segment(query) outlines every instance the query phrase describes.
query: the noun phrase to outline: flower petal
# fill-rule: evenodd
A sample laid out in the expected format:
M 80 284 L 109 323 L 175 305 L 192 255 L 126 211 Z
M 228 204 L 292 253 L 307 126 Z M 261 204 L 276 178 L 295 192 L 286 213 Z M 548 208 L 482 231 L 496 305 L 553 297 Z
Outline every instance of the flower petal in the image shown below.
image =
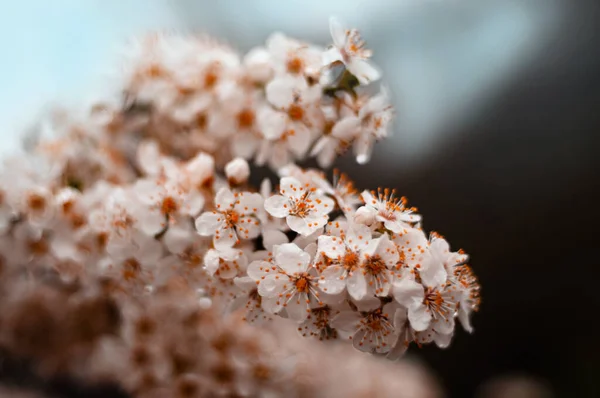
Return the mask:
M 367 283 L 365 278 L 361 271 L 356 271 L 349 275 L 346 281 L 348 292 L 351 297 L 356 300 L 362 300 L 366 296 L 367 292 Z
M 296 245 L 292 243 L 288 243 L 280 245 L 274 247 L 274 254 L 275 262 L 289 275 L 306 272 L 308 266 L 310 262 L 310 255 L 301 249 Z
M 424 299 L 424 289 L 422 285 L 408 278 L 406 278 L 396 281 L 393 285 L 393 294 L 396 301 L 407 308 L 416 302 L 418 303 L 422 303 Z
M 289 215 L 289 199 L 281 195 L 274 195 L 265 200 L 264 205 L 265 210 L 272 216 L 278 218 L 285 217 Z
M 321 273 L 321 277 L 318 282 L 319 287 L 326 293 L 335 295 L 343 292 L 346 286 L 346 280 L 341 279 L 344 269 L 340 266 L 336 265 L 332 265 L 327 268 Z
M 334 45 L 339 48 L 343 48 L 345 44 L 346 40 L 346 30 L 338 18 L 332 16 L 329 20 L 329 24 L 330 32 Z
M 415 302 L 408 307 L 408 317 L 412 328 L 417 331 L 422 331 L 427 329 L 431 321 L 431 314 L 425 305 L 421 303 Z
M 220 228 L 223 222 L 223 217 L 220 213 L 214 212 L 205 212 L 196 219 L 195 223 L 196 229 L 200 235 L 205 236 L 211 236 L 215 234 Z

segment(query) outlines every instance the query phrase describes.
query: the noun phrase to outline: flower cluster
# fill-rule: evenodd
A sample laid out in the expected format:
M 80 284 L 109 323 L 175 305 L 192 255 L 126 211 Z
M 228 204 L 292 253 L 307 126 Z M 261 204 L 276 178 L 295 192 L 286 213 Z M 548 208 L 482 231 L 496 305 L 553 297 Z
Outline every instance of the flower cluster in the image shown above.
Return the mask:
M 295 325 L 300 335 L 320 340 L 349 339 L 356 349 L 398 359 L 412 341 L 419 345 L 432 342 L 443 348 L 451 342 L 456 318 L 470 332 L 469 314 L 479 308 L 479 285 L 462 251 L 452 251 L 443 236 L 424 233 L 418 211 L 390 189 L 359 192 L 349 177 L 336 171 L 331 180 L 322 171 L 297 167 L 295 162 L 314 155 L 321 166 L 329 166 L 336 156 L 352 146 L 359 164 L 370 159 L 373 142 L 386 136 L 393 113 L 385 90 L 373 94 L 374 83 L 381 74 L 369 61 L 370 53 L 356 30 L 344 30 L 334 18 L 331 22 L 333 45 L 327 50 L 277 34 L 270 36 L 265 47 L 255 48 L 242 58 L 230 49 L 209 39 L 154 35 L 135 44 L 120 93 L 113 98 L 100 100 L 83 114 L 57 112 L 38 126 L 36 146 L 24 156 L 8 159 L 0 176 L 0 271 L 17 279 L 45 280 L 50 275 L 62 282 L 94 293 L 101 279 L 123 313 L 156 305 L 163 321 L 176 326 L 184 322 L 169 293 L 173 290 L 200 309 L 223 315 L 227 322 L 246 321 L 266 330 L 283 322 Z M 221 359 L 233 360 L 226 351 L 206 360 L 203 367 L 215 361 L 215 369 L 195 369 L 186 358 L 181 365 L 213 376 L 185 376 L 184 385 L 199 381 L 214 394 L 235 373 L 253 374 L 244 383 L 251 385 L 275 369 L 249 371 L 249 353 L 242 350 L 227 370 Z M 150 360 L 164 341 L 156 342 L 126 335 L 136 361 Z M 257 188 L 251 185 L 250 159 L 257 165 L 269 164 L 279 175 L 275 188 L 267 178 Z M 152 362 L 152 380 L 143 371 L 124 383 L 130 392 L 164 374 L 164 363 Z M 173 325 L 173 340 L 191 338 Z M 193 337 L 188 348 L 168 347 L 183 355 L 196 344 Z M 216 338 L 220 331 L 215 325 L 203 338 Z
M 369 61 L 370 53 L 356 30 L 346 30 L 333 18 L 331 28 L 334 44 L 329 50 L 276 33 L 268 38 L 265 46 L 253 48 L 243 58 L 226 46 L 204 37 L 191 40 L 173 36 L 150 36 L 138 43 L 126 72 L 125 91 L 129 112 L 146 116 L 146 132 L 157 139 L 161 146 L 180 157 L 189 158 L 202 151 L 212 154 L 220 164 L 231 158 L 253 159 L 257 165 L 267 165 L 276 170 L 290 163 L 312 156 L 324 167 L 330 166 L 337 155 L 352 147 L 359 162 L 364 163 L 369 159 L 374 141 L 386 137 L 393 113 L 386 90 L 372 96 L 372 87 L 359 86 L 378 80 L 381 74 Z

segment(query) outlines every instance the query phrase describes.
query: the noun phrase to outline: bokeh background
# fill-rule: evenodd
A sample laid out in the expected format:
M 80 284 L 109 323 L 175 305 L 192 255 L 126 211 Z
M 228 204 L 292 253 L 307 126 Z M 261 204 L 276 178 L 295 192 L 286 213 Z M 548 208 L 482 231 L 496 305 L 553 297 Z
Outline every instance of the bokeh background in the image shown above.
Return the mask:
M 448 351 L 431 348 L 410 350 L 409 357 L 426 364 L 451 397 L 519 397 L 514 388 L 529 392 L 528 397 L 600 397 L 600 345 L 598 321 L 600 314 L 598 237 L 600 174 L 600 3 L 592 0 L 242 0 L 101 0 L 2 1 L 0 5 L 0 153 L 12 152 L 18 146 L 19 131 L 51 102 L 73 103 L 91 95 L 114 70 L 118 51 L 128 37 L 150 30 L 204 31 L 223 38 L 242 51 L 264 42 L 269 33 L 279 29 L 292 36 L 322 44 L 329 42 L 327 19 L 332 14 L 361 29 L 393 93 L 398 113 L 395 136 L 377 147 L 371 163 L 361 168 L 347 157 L 335 165 L 355 178 L 360 189 L 378 186 L 395 187 L 425 214 L 425 228 L 441 232 L 457 248 L 461 247 L 471 254 L 472 264 L 483 285 L 482 311 L 474 316 L 475 334 L 470 336 L 460 331 Z

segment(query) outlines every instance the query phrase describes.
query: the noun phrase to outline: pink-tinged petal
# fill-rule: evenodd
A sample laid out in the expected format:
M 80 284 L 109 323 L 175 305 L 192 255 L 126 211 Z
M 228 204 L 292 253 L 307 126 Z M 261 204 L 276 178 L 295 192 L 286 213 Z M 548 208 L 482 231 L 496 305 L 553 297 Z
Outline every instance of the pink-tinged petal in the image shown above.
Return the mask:
M 321 274 L 321 277 L 318 282 L 319 288 L 326 293 L 335 295 L 343 292 L 346 286 L 346 281 L 341 278 L 344 270 L 341 266 L 333 265 L 324 270 Z
M 381 77 L 381 72 L 374 66 L 368 61 L 360 59 L 353 58 L 347 66 L 348 70 L 358 79 L 360 83 L 364 85 L 377 80 Z
M 293 123 L 293 129 L 294 133 L 289 135 L 287 139 L 289 151 L 294 154 L 298 158 L 303 158 L 308 150 L 312 142 L 310 130 L 302 123 Z
M 278 230 L 271 229 L 263 231 L 262 235 L 263 239 L 263 245 L 267 250 L 272 251 L 273 246 L 288 243 L 288 239 L 286 234 Z
M 352 341 L 353 347 L 358 350 L 364 352 L 370 352 L 372 347 L 372 345 L 368 343 L 368 339 L 366 336 L 367 332 L 363 329 L 359 329 L 353 336 Z
M 234 278 L 233 282 L 238 288 L 244 292 L 251 292 L 252 290 L 257 288 L 256 282 L 250 277 L 248 276 L 244 276 L 242 277 L 238 277 Z
M 436 344 L 439 348 L 447 348 L 450 344 L 452 339 L 453 333 L 447 334 L 436 333 L 434 336 L 434 340 Z
M 273 274 L 267 276 L 261 280 L 258 286 L 258 292 L 260 296 L 268 298 L 273 298 L 278 296 L 283 290 L 283 286 L 288 279 L 284 276 Z
M 343 62 L 343 56 L 338 48 L 333 47 L 323 52 L 321 61 L 323 66 L 327 66 L 332 64 L 336 62 Z M 324 75 L 320 81 L 321 83 L 326 84 L 331 84 L 335 79 L 335 75 Z M 332 72 L 332 70 L 329 71 Z
M 285 306 L 289 318 L 297 322 L 303 322 L 307 317 L 309 312 L 307 311 L 309 307 L 308 306 L 305 295 L 301 294 L 296 294 L 288 300 Z
M 224 217 L 222 214 L 215 212 L 205 212 L 196 219 L 195 224 L 196 229 L 201 236 L 211 236 L 215 234 L 220 228 L 224 221 Z
M 292 230 L 300 234 L 305 236 L 310 235 L 314 230 L 308 226 L 307 222 L 303 218 L 295 216 L 287 216 L 286 219 L 287 224 L 290 228 Z
M 345 252 L 345 248 L 343 242 L 341 238 L 336 236 L 331 236 L 323 235 L 318 237 L 318 251 L 324 253 L 328 258 L 333 259 L 337 259 L 341 257 Z
M 317 244 L 314 242 L 307 244 L 303 249 L 304 251 L 308 253 L 311 259 L 311 261 L 316 257 L 317 249 Z
M 299 86 L 298 80 L 292 77 L 285 76 L 287 77 L 280 77 L 273 80 L 265 87 L 266 98 L 276 109 L 285 109 L 294 103 L 294 99 L 296 90 Z
M 373 224 L 376 220 L 377 211 L 373 207 L 369 206 L 360 206 L 356 211 L 352 220 L 354 223 L 361 224 L 368 226 Z
M 319 214 L 329 214 L 334 209 L 335 205 L 335 204 L 334 200 L 329 197 L 325 196 L 320 196 L 322 197 L 314 198 L 316 199 L 312 201 L 315 206 L 315 208 Z
M 236 201 L 236 198 L 232 192 L 227 188 L 221 188 L 217 193 L 215 197 L 215 204 L 218 211 L 225 211 L 231 209 Z
M 225 228 L 218 231 L 221 232 L 213 237 L 213 243 L 216 248 L 223 249 L 231 247 L 238 243 L 238 237 L 235 229 L 231 228 Z
M 377 220 L 383 222 L 386 229 L 395 233 L 403 233 L 408 230 L 409 226 L 406 224 L 397 220 L 389 220 L 381 216 L 376 216 Z
M 233 261 L 238 259 L 242 256 L 243 252 L 241 250 L 229 247 L 221 249 L 220 249 L 218 253 L 220 258 L 224 259 L 226 261 Z
M 394 297 L 398 303 L 408 308 L 410 306 L 414 303 L 422 303 L 424 299 L 424 289 L 421 284 L 409 279 L 405 278 L 395 282 L 392 289 Z
M 343 119 L 336 123 L 332 129 L 331 135 L 341 140 L 349 141 L 353 139 L 360 131 L 360 119 L 354 116 L 350 116 Z
M 238 236 L 243 239 L 253 239 L 257 237 L 261 232 L 261 228 L 259 220 L 255 217 L 250 217 L 246 216 L 243 223 L 238 223 L 238 229 L 237 227 Z
M 286 56 L 292 42 L 287 36 L 280 32 L 275 32 L 268 37 L 266 41 L 266 45 L 267 49 L 271 56 L 277 60 L 284 60 Z
M 261 305 L 264 311 L 271 314 L 275 314 L 279 312 L 283 308 L 282 305 L 281 300 L 277 297 L 264 297 L 261 301 Z
M 422 216 L 418 214 L 409 213 L 401 212 L 396 212 L 397 218 L 401 221 L 407 223 L 417 223 L 421 221 L 422 220 Z
M 375 206 L 377 202 L 376 198 L 367 190 L 366 190 L 361 193 L 361 197 L 367 206 Z
M 355 271 L 347 277 L 346 282 L 348 292 L 351 297 L 356 300 L 363 300 L 367 293 L 367 283 L 364 275 L 359 271 Z
M 334 317 L 331 321 L 331 327 L 345 331 L 351 332 L 355 331 L 360 322 L 362 318 L 358 312 L 350 311 L 342 311 Z
M 148 211 L 144 214 L 137 217 L 138 225 L 139 229 L 144 233 L 151 236 L 156 234 L 165 228 L 167 224 L 167 222 L 164 215 L 157 211 Z
M 237 276 L 238 270 L 238 269 L 233 262 L 228 262 L 219 268 L 219 277 L 223 279 L 231 279 Z
M 286 129 L 287 121 L 287 117 L 284 113 L 268 108 L 261 110 L 258 114 L 257 120 L 259 125 L 262 136 L 269 141 L 277 140 L 281 137 Z M 263 146 L 260 151 L 264 151 L 266 150 Z M 263 142 L 264 146 L 268 142 Z
M 280 169 L 292 161 L 291 155 L 288 150 L 286 142 L 279 141 L 272 144 L 270 158 L 268 159 L 268 163 L 270 167 L 274 170 Z
M 259 193 L 240 192 L 238 196 L 238 200 L 234 207 L 235 211 L 241 214 L 257 214 L 264 206 L 264 199 Z
M 375 254 L 379 255 L 389 269 L 390 268 L 395 267 L 399 261 L 400 257 L 395 244 L 388 239 L 387 235 L 383 235 L 379 240 Z
M 209 275 L 213 276 L 215 273 L 219 268 L 220 260 L 219 253 L 215 250 L 212 249 L 207 251 L 206 255 L 204 257 L 204 264 L 207 271 Z
M 362 251 L 368 244 L 371 239 L 372 234 L 370 228 L 362 224 L 354 224 L 349 228 L 347 229 L 346 234 L 345 242 L 353 251 L 358 252 Z
M 426 255 L 423 262 L 422 266 L 420 268 L 420 274 L 423 284 L 430 287 L 440 286 L 446 283 L 447 277 L 447 272 L 443 263 L 439 259 L 432 255 Z
M 394 315 L 393 322 L 394 327 L 398 330 L 402 330 L 405 328 L 408 321 L 408 312 L 406 308 L 399 308 L 395 311 Z
M 329 22 L 330 33 L 333 41 L 334 45 L 339 48 L 344 48 L 346 41 L 346 30 L 338 18 L 334 17 L 330 17 Z
M 275 262 L 289 275 L 306 272 L 308 266 L 310 262 L 310 255 L 301 249 L 296 245 L 292 243 L 288 243 L 280 245 L 274 247 L 274 254 Z
M 260 141 L 254 134 L 248 133 L 250 134 L 240 134 L 236 135 L 235 139 L 231 140 L 231 150 L 234 156 L 241 157 L 245 159 L 250 159 L 254 155 L 258 148 Z
M 287 197 L 280 195 L 275 195 L 266 199 L 264 203 L 264 207 L 267 212 L 272 216 L 278 218 L 285 217 L 289 215 L 289 200 Z
M 248 266 L 246 271 L 248 276 L 255 281 L 260 281 L 264 277 L 277 272 L 277 268 L 272 264 L 266 261 L 252 261 Z
M 160 200 L 161 196 L 164 192 L 164 188 L 160 185 L 153 179 L 140 179 L 134 185 L 133 189 L 142 204 L 149 205 L 154 205 Z
M 425 330 L 429 327 L 431 320 L 431 314 L 427 307 L 421 303 L 415 302 L 408 307 L 408 317 L 412 328 L 416 331 L 421 331 Z
M 353 148 L 357 163 L 362 164 L 366 164 L 370 160 L 372 152 L 372 148 L 374 139 L 370 136 L 363 135 L 355 141 Z
M 280 183 L 280 193 L 285 196 L 296 199 L 300 199 L 305 191 L 305 187 L 300 181 L 293 177 L 282 177 Z
M 380 299 L 376 297 L 371 295 L 367 295 L 361 300 L 354 303 L 357 307 L 358 311 L 363 312 L 370 312 L 380 308 L 381 304 L 381 300 Z
M 183 204 L 183 210 L 187 215 L 192 216 L 197 216 L 204 206 L 205 202 L 204 196 L 200 193 L 196 191 L 191 191 L 187 196 Z
M 393 347 L 386 356 L 386 360 L 387 359 L 391 361 L 395 361 L 399 359 L 404 355 L 408 348 L 408 344 L 406 340 L 406 334 L 405 330 L 402 330 L 397 338 L 395 343 Z
M 450 334 L 454 331 L 455 322 L 452 314 L 448 314 L 447 318 L 440 317 L 435 320 L 432 325 L 436 332 L 443 334 Z
M 471 324 L 469 311 L 465 310 L 462 306 L 459 309 L 458 314 L 458 318 L 463 328 L 469 333 L 473 333 L 473 328 Z

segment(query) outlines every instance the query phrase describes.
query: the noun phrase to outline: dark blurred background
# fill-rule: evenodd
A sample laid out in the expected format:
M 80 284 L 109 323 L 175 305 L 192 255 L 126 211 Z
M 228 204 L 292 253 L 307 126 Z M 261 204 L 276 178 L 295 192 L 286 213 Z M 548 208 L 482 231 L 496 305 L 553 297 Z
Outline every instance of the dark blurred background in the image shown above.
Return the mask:
M 5 113 L 27 119 L 30 106 L 43 106 L 43 98 L 69 99 L 91 89 L 97 72 L 104 73 L 97 61 L 106 58 L 123 37 L 152 28 L 177 28 L 206 31 L 225 38 L 243 51 L 261 43 L 274 30 L 322 44 L 328 42 L 327 16 L 336 14 L 362 30 L 394 94 L 399 117 L 395 137 L 377 146 L 371 164 L 360 168 L 348 156 L 335 165 L 352 176 L 360 188 L 395 187 L 425 214 L 425 228 L 443 233 L 455 248 L 465 248 L 483 287 L 481 312 L 474 316 L 475 334 L 459 331 L 449 350 L 431 347 L 411 350 L 410 356 L 427 364 L 451 397 L 491 397 L 490 383 L 499 378 L 516 377 L 532 380 L 555 397 L 600 397 L 600 337 L 596 316 L 600 316 L 599 281 L 600 254 L 595 222 L 600 221 L 598 198 L 600 191 L 600 3 L 592 0 L 552 0 L 308 1 L 156 1 L 151 4 L 132 0 L 125 5 L 115 1 L 80 3 L 66 0 L 59 7 L 33 1 L 2 5 L 5 30 L 0 38 L 7 52 L 0 83 L 6 88 L 0 99 Z M 3 133 L 2 150 L 12 149 L 15 136 Z M 21 33 L 7 37 L 8 29 Z

